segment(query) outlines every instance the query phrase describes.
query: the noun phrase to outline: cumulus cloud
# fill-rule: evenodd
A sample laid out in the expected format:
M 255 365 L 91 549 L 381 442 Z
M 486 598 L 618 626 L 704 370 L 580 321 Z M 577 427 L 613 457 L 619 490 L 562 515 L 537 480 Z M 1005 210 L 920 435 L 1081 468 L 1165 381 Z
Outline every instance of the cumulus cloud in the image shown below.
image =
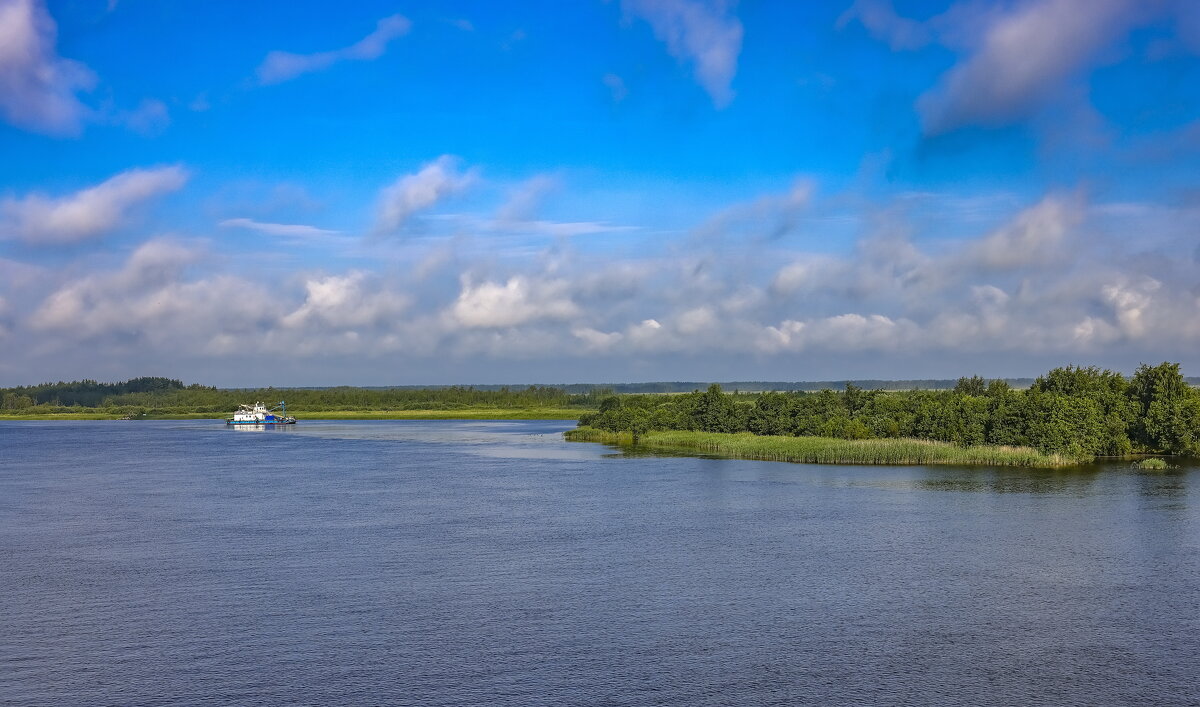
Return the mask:
M 786 350 L 796 352 L 814 349 L 831 351 L 902 350 L 911 347 L 913 337 L 919 333 L 919 326 L 905 319 L 895 320 L 880 314 L 845 313 L 839 315 L 801 320 L 785 320 L 778 325 L 765 327 L 765 336 L 758 340 L 760 348 L 770 351 Z
M 397 336 L 405 323 L 397 321 L 409 305 L 409 297 L 388 287 L 379 277 L 361 272 L 311 276 L 304 281 L 303 293 L 298 299 L 284 287 L 211 270 L 213 262 L 203 250 L 169 239 L 152 239 L 135 250 L 119 268 L 65 281 L 42 301 L 22 323 L 26 330 L 41 339 L 41 345 L 72 349 L 87 342 L 95 353 L 115 354 L 229 357 L 235 360 L 248 354 L 286 353 L 290 356 L 313 356 L 397 349 L 407 337 L 417 341 L 415 330 L 410 337 Z M 439 336 L 436 326 L 427 328 L 435 343 Z
M 362 272 L 352 272 L 342 276 L 327 276 L 308 279 L 305 284 L 306 295 L 304 301 L 299 307 L 282 318 L 281 323 L 284 327 L 295 329 L 316 323 L 326 328 L 341 329 L 353 329 L 384 324 L 399 317 L 409 305 L 410 299 L 402 294 L 378 289 L 372 290 L 368 288 L 369 275 Z
M 639 17 L 649 23 L 658 39 L 666 44 L 669 53 L 678 60 L 691 65 L 697 81 L 709 94 L 715 106 L 719 108 L 727 106 L 733 99 L 732 82 L 737 70 L 737 61 L 741 50 L 743 31 L 742 23 L 732 12 L 731 3 L 726 0 L 623 0 L 622 7 L 627 14 Z
M 310 225 L 296 224 L 284 224 L 261 222 L 248 218 L 233 218 L 221 221 L 219 225 L 224 228 L 238 228 L 256 231 L 267 235 L 304 238 L 338 235 L 339 231 L 318 228 Z
M 377 21 L 376 29 L 352 45 L 339 49 L 308 54 L 298 54 L 281 51 L 271 51 L 256 70 L 260 84 L 266 85 L 284 82 L 304 74 L 322 70 L 338 62 L 350 60 L 373 60 L 383 55 L 391 41 L 408 33 L 412 23 L 404 16 L 396 14 Z
M 21 198 L 8 197 L 0 200 L 0 238 L 15 239 L 36 244 L 60 244 L 75 243 L 103 236 L 123 224 L 136 207 L 156 197 L 182 188 L 188 178 L 187 171 L 178 165 L 154 168 L 127 170 L 101 183 L 67 196 L 55 198 L 33 193 Z
M 511 327 L 542 319 L 567 319 L 579 313 L 577 305 L 571 300 L 567 283 L 562 280 L 541 281 L 521 276 L 515 276 L 502 283 L 487 281 L 473 284 L 467 277 L 463 279 L 461 292 L 450 310 L 455 321 L 463 326 L 471 328 L 496 328 Z
M 413 215 L 434 205 L 440 201 L 469 187 L 477 178 L 476 170 L 460 171 L 457 158 L 444 154 L 436 160 L 423 166 L 417 173 L 403 176 L 382 191 L 374 231 L 379 234 L 388 234 L 398 232 Z
M 1081 222 L 1084 216 L 1082 199 L 1051 195 L 1035 205 L 1021 212 L 1016 218 L 972 245 L 968 253 L 976 262 L 986 268 L 1001 269 L 1040 265 L 1055 265 L 1057 260 L 1063 256 L 1062 247 L 1069 232 Z
M 921 96 L 918 103 L 926 134 L 937 135 L 967 125 L 1000 126 L 1028 117 L 1044 104 L 1059 96 L 1067 80 L 1097 59 L 1100 52 L 1126 33 L 1137 18 L 1138 3 L 1131 0 L 1092 0 L 1084 8 L 1074 0 L 1038 0 L 1019 4 L 1010 12 L 996 14 L 966 57 L 943 76 L 938 86 Z
M 50 135 L 67 136 L 77 135 L 90 112 L 77 98 L 78 92 L 91 90 L 96 82 L 96 75 L 81 63 L 59 57 L 55 51 L 57 28 L 41 0 L 0 0 L 0 113 L 7 122 L 20 128 Z

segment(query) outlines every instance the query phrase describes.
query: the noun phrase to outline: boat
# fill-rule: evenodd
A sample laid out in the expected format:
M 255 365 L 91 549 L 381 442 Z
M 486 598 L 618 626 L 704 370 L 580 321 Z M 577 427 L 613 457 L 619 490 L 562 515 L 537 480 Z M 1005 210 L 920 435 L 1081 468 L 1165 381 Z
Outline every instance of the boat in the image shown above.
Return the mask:
M 295 424 L 297 419 L 286 414 L 286 403 L 282 400 L 277 407 L 268 409 L 263 403 L 257 402 L 252 405 L 242 404 L 232 417 L 226 419 L 227 425 L 262 425 Z M 278 409 L 279 414 L 275 414 Z

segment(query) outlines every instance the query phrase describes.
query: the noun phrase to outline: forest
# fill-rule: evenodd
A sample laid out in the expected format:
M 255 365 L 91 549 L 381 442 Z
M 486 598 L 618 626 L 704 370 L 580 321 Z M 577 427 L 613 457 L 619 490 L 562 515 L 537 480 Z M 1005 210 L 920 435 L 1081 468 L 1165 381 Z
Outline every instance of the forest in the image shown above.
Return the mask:
M 850 440 L 910 438 L 946 442 L 962 447 L 991 445 L 1033 448 L 1045 454 L 1060 454 L 1075 459 L 1143 453 L 1200 454 L 1200 391 L 1188 385 L 1176 362 L 1153 366 L 1142 364 L 1132 377 L 1094 367 L 1061 366 L 1036 379 L 1026 390 L 1014 389 L 1002 380 L 988 381 L 978 376 L 959 379 L 953 390 L 892 392 L 869 390 L 850 384 L 844 391 L 740 393 L 726 394 L 719 385 L 681 395 L 636 395 L 610 396 L 601 401 L 598 411 L 581 416 L 579 427 L 631 434 L 635 441 L 647 432 L 676 430 L 782 436 L 812 436 Z
M 0 413 L 47 414 L 82 409 L 118 414 L 144 414 L 154 416 L 185 415 L 221 415 L 230 413 L 243 403 L 261 401 L 273 404 L 286 400 L 289 410 L 314 412 L 435 410 L 444 411 L 479 409 L 565 409 L 594 410 L 611 391 L 599 389 L 583 394 L 569 394 L 558 388 L 535 386 L 481 390 L 467 386 L 432 388 L 361 388 L 357 387 L 226 389 L 200 385 L 184 385 L 181 381 L 163 378 L 137 378 L 121 383 L 101 383 L 91 380 L 64 382 L 0 389 Z

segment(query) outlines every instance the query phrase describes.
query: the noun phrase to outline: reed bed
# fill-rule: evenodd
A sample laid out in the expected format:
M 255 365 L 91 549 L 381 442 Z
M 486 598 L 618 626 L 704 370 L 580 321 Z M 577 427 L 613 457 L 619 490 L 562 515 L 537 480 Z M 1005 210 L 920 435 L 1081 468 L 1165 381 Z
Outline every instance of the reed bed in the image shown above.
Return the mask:
M 885 465 L 926 465 L 935 464 L 1013 466 L 1051 468 L 1078 464 L 1081 460 L 1055 454 L 1044 454 L 1032 448 L 997 446 L 959 447 L 948 443 L 914 439 L 884 439 L 850 440 L 820 437 L 761 436 L 748 433 L 733 434 L 686 431 L 655 431 L 641 435 L 638 445 L 655 449 L 705 452 L 736 458 L 803 463 Z M 632 437 L 629 432 L 615 433 L 585 427 L 565 432 L 567 440 L 632 445 Z

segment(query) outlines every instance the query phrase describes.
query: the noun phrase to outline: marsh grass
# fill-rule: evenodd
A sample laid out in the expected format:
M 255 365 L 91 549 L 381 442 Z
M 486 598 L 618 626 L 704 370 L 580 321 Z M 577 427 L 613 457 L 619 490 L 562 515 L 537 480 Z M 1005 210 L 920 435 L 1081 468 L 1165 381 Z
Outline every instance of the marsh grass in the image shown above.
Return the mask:
M 1141 470 L 1165 470 L 1169 468 L 1169 466 L 1165 460 L 1160 458 L 1152 457 L 1134 463 L 1134 467 Z
M 884 465 L 918 465 L 935 464 L 1015 466 L 1049 468 L 1073 465 L 1083 461 L 1060 455 L 1047 455 L 1027 447 L 982 446 L 960 447 L 947 443 L 913 439 L 884 439 L 850 440 L 820 437 L 759 436 L 748 433 L 733 434 L 685 431 L 653 431 L 640 436 L 639 445 L 655 449 L 697 451 L 737 458 L 805 463 Z M 567 431 L 565 436 L 568 440 L 630 445 L 633 437 L 628 433 L 613 433 L 585 427 Z

